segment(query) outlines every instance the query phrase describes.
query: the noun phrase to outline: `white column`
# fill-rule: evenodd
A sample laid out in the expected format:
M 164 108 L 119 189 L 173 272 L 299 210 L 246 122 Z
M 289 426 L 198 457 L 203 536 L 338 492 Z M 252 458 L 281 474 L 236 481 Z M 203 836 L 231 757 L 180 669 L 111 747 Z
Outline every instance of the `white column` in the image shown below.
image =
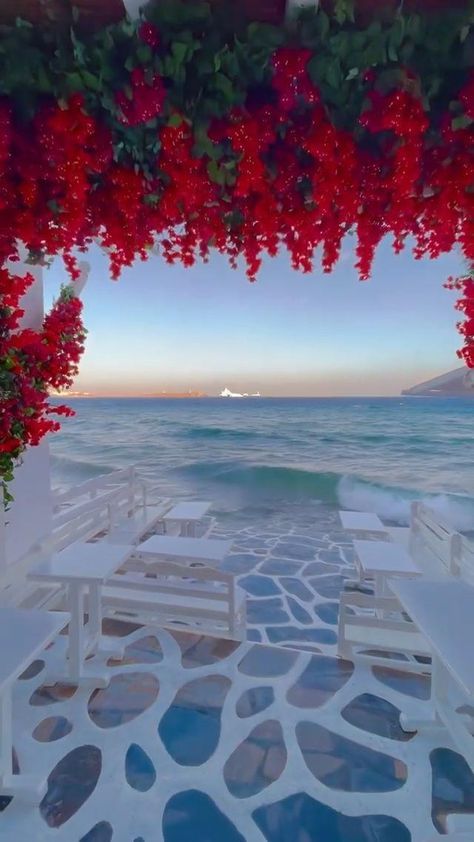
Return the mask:
M 50 532 L 52 523 L 52 508 L 49 451 L 48 443 L 44 439 L 39 446 L 27 450 L 24 455 L 22 464 L 15 470 L 15 478 L 11 486 L 14 502 L 5 516 L 5 563 L 9 566 L 23 556 L 33 544 Z M 21 261 L 9 265 L 10 272 L 20 275 L 30 272 L 36 279 L 21 301 L 20 306 L 25 312 L 21 324 L 22 328 L 41 329 L 44 314 L 43 293 L 43 269 L 39 266 L 32 266 Z

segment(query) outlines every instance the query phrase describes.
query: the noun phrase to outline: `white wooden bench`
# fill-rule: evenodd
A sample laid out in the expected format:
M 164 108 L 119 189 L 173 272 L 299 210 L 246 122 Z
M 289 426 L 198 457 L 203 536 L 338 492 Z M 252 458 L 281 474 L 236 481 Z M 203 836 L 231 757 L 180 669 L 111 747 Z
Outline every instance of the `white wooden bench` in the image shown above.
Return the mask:
M 375 577 L 376 591 L 374 596 L 347 592 L 341 594 L 339 617 L 338 642 L 338 655 L 350 659 L 370 653 L 371 663 L 386 663 L 385 655 L 373 653 L 395 652 L 409 659 L 403 661 L 404 668 L 420 670 L 420 664 L 416 656 L 425 656 L 429 654 L 426 642 L 413 624 L 403 614 L 400 606 L 390 593 L 386 586 L 390 576 L 413 578 L 420 575 L 429 578 L 445 578 L 452 575 L 456 558 L 460 557 L 462 540 L 459 534 L 438 523 L 435 513 L 422 504 L 414 504 L 412 511 L 412 520 L 410 546 L 411 559 L 401 545 L 387 543 L 384 550 L 383 542 L 354 542 L 354 548 L 360 547 L 371 556 L 366 565 L 366 572 Z M 429 670 L 429 666 L 423 665 L 423 669 Z M 397 567 L 397 556 L 401 561 Z
M 236 585 L 234 574 L 206 566 L 191 568 L 187 565 L 163 561 L 154 567 L 153 575 L 129 570 L 110 578 L 102 592 L 104 611 L 108 616 L 141 622 L 153 622 L 161 625 L 181 628 L 236 639 L 244 639 L 246 626 L 245 592 Z
M 201 564 L 218 567 L 223 561 L 232 548 L 233 541 L 229 540 L 203 538 L 177 537 L 165 535 L 154 535 L 138 546 L 129 564 L 136 566 L 137 561 L 149 569 L 157 562 L 172 561 L 189 564 Z

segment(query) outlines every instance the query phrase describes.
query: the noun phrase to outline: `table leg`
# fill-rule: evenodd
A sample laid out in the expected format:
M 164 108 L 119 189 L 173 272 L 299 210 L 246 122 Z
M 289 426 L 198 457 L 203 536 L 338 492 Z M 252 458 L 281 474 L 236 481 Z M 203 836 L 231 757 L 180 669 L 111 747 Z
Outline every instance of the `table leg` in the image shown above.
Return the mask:
M 5 777 L 12 774 L 12 711 L 11 686 L 7 685 L 4 689 L 0 697 L 0 782 L 3 782 Z
M 102 616 L 101 593 L 101 585 L 98 583 L 91 583 L 89 587 L 89 629 L 90 635 L 93 641 L 92 651 L 96 651 L 99 645 L 102 629 Z
M 444 691 L 442 688 L 442 678 L 443 670 L 438 658 L 432 653 L 431 690 L 430 699 L 425 716 L 419 717 L 411 717 L 403 713 L 400 716 L 400 725 L 403 730 L 409 733 L 429 728 L 429 729 L 443 727 L 443 724 L 439 718 L 436 711 L 436 701 L 444 696 Z
M 69 606 L 71 617 L 69 627 L 69 649 L 68 653 L 69 665 L 69 673 L 70 679 L 78 683 L 83 673 L 84 645 L 84 595 L 83 586 L 74 582 L 69 584 Z
M 12 687 L 9 683 L 4 688 L 0 698 L 0 795 L 17 797 L 35 804 L 40 802 L 46 791 L 47 786 L 46 781 L 41 779 L 36 776 L 22 773 L 13 774 L 12 750 L 13 750 L 12 724 Z

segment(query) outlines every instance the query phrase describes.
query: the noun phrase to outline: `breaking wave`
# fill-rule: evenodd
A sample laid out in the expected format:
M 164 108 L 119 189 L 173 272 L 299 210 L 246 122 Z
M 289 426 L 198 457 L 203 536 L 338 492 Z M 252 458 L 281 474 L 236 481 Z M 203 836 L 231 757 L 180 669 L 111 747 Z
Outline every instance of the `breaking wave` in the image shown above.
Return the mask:
M 421 500 L 441 514 L 456 530 L 474 530 L 474 498 L 457 494 L 420 492 L 416 490 L 387 485 L 367 480 L 362 477 L 332 472 L 317 472 L 293 467 L 261 465 L 240 465 L 230 462 L 202 462 L 183 466 L 179 471 L 190 477 L 240 490 L 253 497 L 302 498 L 313 499 L 326 504 L 355 510 L 375 512 L 384 519 L 404 525 L 409 523 L 411 502 Z

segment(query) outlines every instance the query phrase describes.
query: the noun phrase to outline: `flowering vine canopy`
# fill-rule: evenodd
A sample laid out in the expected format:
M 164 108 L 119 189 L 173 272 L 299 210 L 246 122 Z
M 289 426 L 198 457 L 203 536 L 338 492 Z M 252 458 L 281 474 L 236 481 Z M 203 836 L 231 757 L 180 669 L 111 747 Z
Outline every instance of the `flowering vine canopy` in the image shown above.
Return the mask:
M 213 249 L 225 254 L 233 267 L 242 257 L 251 281 L 257 276 L 262 257 L 286 248 L 295 269 L 310 273 L 317 252 L 327 273 L 337 264 L 343 238 L 350 232 L 356 237 L 356 265 L 361 279 L 369 278 L 374 252 L 383 237 L 390 235 L 397 253 L 409 239 L 415 257 L 436 257 L 458 246 L 469 268 L 474 264 L 474 0 L 455 8 L 450 0 L 436 4 L 436 10 L 376 4 L 368 18 L 352 0 L 340 0 L 303 13 L 279 27 L 256 22 L 238 26 L 219 4 L 162 0 L 135 23 L 125 19 L 99 31 L 84 33 L 79 13 L 71 26 L 34 27 L 23 21 L 0 29 L 0 266 L 12 285 L 22 282 L 8 275 L 7 260 L 17 257 L 17 242 L 23 241 L 33 260 L 60 254 L 72 279 L 78 276 L 75 255 L 96 241 L 108 252 L 112 278 L 154 247 L 166 262 L 190 266 L 199 258 L 206 260 Z M 460 292 L 461 329 L 465 342 L 459 356 L 474 368 L 474 282 L 469 269 L 464 277 L 447 281 Z M 13 437 L 3 412 L 0 447 L 4 451 Z M 3 366 L 14 330 L 3 330 L 0 357 Z M 9 312 L 7 281 L 0 288 L 5 315 Z M 70 364 L 78 363 L 75 349 Z

